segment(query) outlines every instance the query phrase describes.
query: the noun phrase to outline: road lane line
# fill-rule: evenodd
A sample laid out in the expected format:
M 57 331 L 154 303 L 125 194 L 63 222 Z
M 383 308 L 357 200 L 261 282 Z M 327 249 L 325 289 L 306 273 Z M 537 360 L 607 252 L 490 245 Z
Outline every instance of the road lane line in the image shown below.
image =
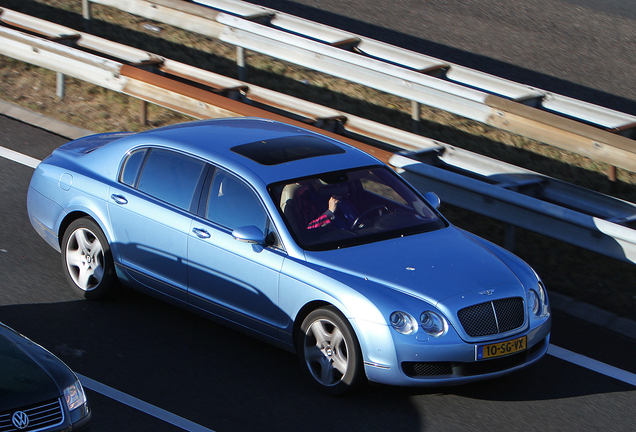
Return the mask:
M 40 162 L 39 160 L 6 148 L 0 146 L 0 156 L 5 158 L 22 164 L 28 166 L 35 169 Z
M 631 373 L 607 364 L 598 361 L 551 344 L 549 345 L 548 354 L 558 358 L 596 372 L 618 380 L 636 386 L 636 374 Z
M 84 376 L 77 374 L 83 386 L 84 387 L 108 397 L 118 402 L 122 403 L 154 417 L 185 430 L 191 432 L 214 432 L 214 431 L 148 403 L 122 392 Z

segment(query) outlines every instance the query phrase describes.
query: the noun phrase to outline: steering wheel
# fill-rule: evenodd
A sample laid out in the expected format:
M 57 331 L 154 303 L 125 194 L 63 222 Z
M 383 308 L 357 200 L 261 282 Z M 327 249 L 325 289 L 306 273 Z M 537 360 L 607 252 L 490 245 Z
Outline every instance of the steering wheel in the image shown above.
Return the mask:
M 375 206 L 370 208 L 365 211 L 358 216 L 353 223 L 350 229 L 352 229 L 356 228 L 359 224 L 361 220 L 363 220 L 368 217 L 368 215 L 376 211 L 377 211 L 379 215 L 381 210 L 385 210 L 388 214 L 389 210 L 385 205 L 377 205 Z

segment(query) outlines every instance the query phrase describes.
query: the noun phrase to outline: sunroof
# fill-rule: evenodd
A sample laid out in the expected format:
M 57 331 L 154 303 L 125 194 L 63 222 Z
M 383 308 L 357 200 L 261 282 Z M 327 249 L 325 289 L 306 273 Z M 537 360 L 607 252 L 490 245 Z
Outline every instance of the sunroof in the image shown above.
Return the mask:
M 344 149 L 328 141 L 312 136 L 292 136 L 260 141 L 255 142 L 232 147 L 231 150 L 260 164 L 269 166 L 308 158 L 345 153 Z

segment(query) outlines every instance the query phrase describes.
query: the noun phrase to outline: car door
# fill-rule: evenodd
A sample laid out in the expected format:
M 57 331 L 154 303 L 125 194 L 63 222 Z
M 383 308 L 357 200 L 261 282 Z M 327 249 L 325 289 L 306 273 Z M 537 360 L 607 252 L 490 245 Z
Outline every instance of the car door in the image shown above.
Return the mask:
M 191 304 L 210 313 L 221 316 L 243 326 L 276 338 L 280 326 L 285 320 L 278 306 L 278 288 L 280 272 L 285 255 L 284 251 L 274 245 L 267 246 L 239 241 L 232 236 L 232 231 L 240 227 L 255 226 L 264 233 L 268 233 L 270 222 L 266 211 L 256 193 L 242 180 L 220 169 L 209 180 L 209 185 L 204 189 L 203 204 L 199 217 L 193 220 L 189 235 L 188 250 L 188 260 L 189 300 Z M 270 238 L 275 238 L 275 234 L 270 234 Z
M 118 185 L 110 188 L 108 207 L 115 241 L 114 248 L 126 275 L 144 286 L 174 298 L 187 302 L 187 240 L 193 215 L 191 211 L 194 201 L 198 202 L 205 172 L 209 167 L 204 161 L 170 150 L 157 148 L 146 148 L 133 152 L 124 162 Z

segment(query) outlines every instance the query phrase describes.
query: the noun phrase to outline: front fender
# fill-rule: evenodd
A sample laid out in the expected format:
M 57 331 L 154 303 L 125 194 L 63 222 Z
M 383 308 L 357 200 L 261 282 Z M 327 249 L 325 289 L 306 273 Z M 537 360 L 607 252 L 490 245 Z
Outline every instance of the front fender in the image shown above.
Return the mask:
M 279 306 L 290 319 L 287 326 L 281 330 L 281 337 L 286 344 L 294 345 L 294 330 L 299 326 L 306 315 L 321 304 L 330 304 L 339 310 L 349 321 L 358 339 L 366 367 L 370 365 L 376 368 L 394 368 L 397 363 L 397 355 L 391 327 L 388 323 L 390 313 L 396 310 L 408 310 L 414 307 L 414 301 L 419 305 L 416 309 L 424 309 L 424 304 L 421 300 L 413 298 L 402 293 L 394 293 L 397 298 L 390 294 L 391 290 L 378 286 L 374 282 L 349 275 L 314 267 L 301 260 L 288 259 L 284 261 L 279 293 Z

